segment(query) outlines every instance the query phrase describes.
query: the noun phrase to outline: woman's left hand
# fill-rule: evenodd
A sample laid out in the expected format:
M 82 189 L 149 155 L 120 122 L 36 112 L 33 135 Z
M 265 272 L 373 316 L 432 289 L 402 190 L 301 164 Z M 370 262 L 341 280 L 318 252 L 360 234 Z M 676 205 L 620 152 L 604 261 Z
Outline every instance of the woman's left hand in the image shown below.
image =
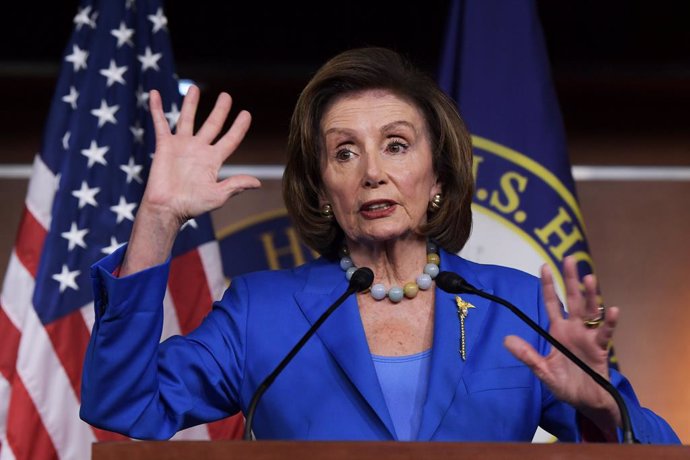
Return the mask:
M 580 286 L 575 259 L 568 256 L 564 261 L 564 275 L 568 312 L 566 318 L 556 293 L 552 273 L 547 265 L 542 266 L 541 279 L 545 305 L 550 321 L 550 333 L 577 356 L 605 378 L 609 378 L 608 365 L 609 352 L 608 347 L 618 320 L 619 310 L 616 306 L 605 308 L 605 318 L 598 327 L 587 327 L 584 322 L 598 318 L 601 314 L 597 293 L 597 283 L 594 275 L 586 275 L 583 280 L 585 290 L 584 295 L 580 290 Z M 616 429 L 621 423 L 620 413 L 613 398 L 591 378 L 554 347 L 547 356 L 543 356 L 524 340 L 515 336 L 507 336 L 504 343 L 512 354 L 529 366 L 532 370 L 549 388 L 556 398 L 572 405 L 583 415 L 592 421 L 608 438 L 615 437 Z

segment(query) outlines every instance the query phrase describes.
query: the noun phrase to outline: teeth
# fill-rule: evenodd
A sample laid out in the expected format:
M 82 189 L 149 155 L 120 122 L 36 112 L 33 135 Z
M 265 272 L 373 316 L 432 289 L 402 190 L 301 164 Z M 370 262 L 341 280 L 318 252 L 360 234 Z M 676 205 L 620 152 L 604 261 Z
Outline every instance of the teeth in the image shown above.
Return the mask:
M 390 207 L 390 204 L 386 203 L 382 203 L 378 204 L 375 204 L 367 207 L 367 209 L 373 211 L 378 210 L 385 209 Z

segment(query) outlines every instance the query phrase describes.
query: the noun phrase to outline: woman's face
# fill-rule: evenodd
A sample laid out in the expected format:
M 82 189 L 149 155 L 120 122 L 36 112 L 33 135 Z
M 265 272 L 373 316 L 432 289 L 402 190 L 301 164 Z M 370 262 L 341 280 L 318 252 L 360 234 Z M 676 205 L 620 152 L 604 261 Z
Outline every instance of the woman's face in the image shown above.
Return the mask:
M 422 114 L 415 106 L 388 91 L 382 90 L 368 90 L 347 95 L 335 100 L 321 119 L 323 146 L 321 169 L 323 187 L 321 202 L 331 204 L 337 221 L 349 239 L 361 243 L 381 242 L 413 235 L 426 220 L 427 206 L 433 195 L 441 191 L 432 166 L 431 145 L 426 124 Z

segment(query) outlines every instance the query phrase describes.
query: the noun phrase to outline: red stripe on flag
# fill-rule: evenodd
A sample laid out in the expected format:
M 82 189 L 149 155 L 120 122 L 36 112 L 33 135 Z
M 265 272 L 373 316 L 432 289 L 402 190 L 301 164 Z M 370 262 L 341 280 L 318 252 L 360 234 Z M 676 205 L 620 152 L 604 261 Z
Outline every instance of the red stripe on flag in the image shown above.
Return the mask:
M 240 413 L 234 416 L 211 423 L 207 424 L 207 426 L 211 440 L 223 440 L 240 439 L 243 437 L 244 427 L 244 416 Z
M 168 284 L 169 291 L 176 309 L 181 334 L 187 334 L 199 325 L 210 309 L 213 300 L 208 285 L 203 265 L 197 250 L 193 250 L 172 259 Z
M 110 441 L 128 441 L 131 439 L 127 437 L 118 433 L 108 431 L 92 427 L 92 429 L 96 437 L 99 442 Z
M 80 394 L 81 377 L 83 362 L 89 340 L 89 332 L 81 314 L 80 310 L 76 310 L 71 313 L 49 324 L 45 325 L 45 329 L 51 341 L 53 347 L 68 377 L 77 398 L 79 400 Z
M 8 382 L 12 382 L 15 374 L 16 359 L 21 335 L 20 331 L 16 328 L 7 315 L 0 304 L 0 338 L 2 338 L 2 346 L 0 346 L 0 372 Z
M 37 410 L 21 379 L 16 375 L 12 382 L 12 394 L 10 399 L 7 422 L 7 435 L 8 443 L 17 460 L 40 459 L 58 459 L 57 452 Z
M 38 222 L 30 211 L 25 207 L 20 223 L 15 246 L 15 251 L 20 261 L 29 272 L 35 279 L 37 272 L 41 257 L 41 253 L 46 235 L 46 229 Z
M 9 318 L 0 304 L 0 337 L 2 337 L 2 346 L 0 346 L 0 373 L 8 382 L 12 382 L 16 373 L 15 368 L 18 348 L 21 335 L 19 331 L 9 319 Z M 3 445 L 0 441 L 0 454 L 2 451 Z

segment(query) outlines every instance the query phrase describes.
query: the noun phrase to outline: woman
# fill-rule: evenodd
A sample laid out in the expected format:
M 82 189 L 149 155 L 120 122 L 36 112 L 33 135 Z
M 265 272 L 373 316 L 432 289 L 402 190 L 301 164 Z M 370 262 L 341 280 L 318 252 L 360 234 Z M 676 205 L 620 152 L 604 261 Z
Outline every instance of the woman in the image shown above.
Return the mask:
M 204 125 L 194 135 L 193 122 L 200 92 L 193 87 L 185 98 L 175 135 L 170 133 L 157 92 L 151 93 L 151 110 L 156 132 L 156 155 L 129 244 L 95 266 L 96 320 L 85 363 L 82 390 L 82 418 L 97 426 L 140 438 L 167 438 L 184 427 L 218 419 L 246 409 L 254 390 L 327 307 L 345 290 L 350 267 L 368 266 L 376 273 L 372 291 L 349 298 L 327 321 L 264 395 L 256 414 L 254 429 L 257 438 L 411 440 L 530 440 L 539 424 L 565 441 L 585 438 L 615 440 L 621 417 L 611 397 L 508 312 L 474 295 L 458 299 L 435 288 L 432 281 L 439 269 L 456 272 L 481 289 L 510 299 L 620 389 L 629 405 L 637 437 L 643 442 L 679 442 L 666 422 L 639 406 L 627 381 L 607 367 L 607 346 L 615 327 L 619 310 L 610 307 L 600 328 L 587 328 L 582 323 L 598 316 L 595 279 L 585 278 L 586 295 L 580 295 L 574 261 L 566 261 L 566 280 L 570 317 L 563 318 L 548 268 L 542 271 L 543 298 L 538 280 L 511 269 L 473 264 L 454 255 L 466 242 L 471 224 L 472 167 L 470 139 L 454 106 L 432 82 L 391 50 L 371 48 L 344 52 L 322 67 L 300 96 L 292 120 L 284 185 L 284 199 L 302 239 L 325 257 L 293 270 L 256 273 L 238 277 L 200 327 L 186 337 L 174 337 L 159 345 L 168 256 L 177 231 L 186 219 L 222 205 L 231 196 L 261 184 L 253 177 L 237 176 L 216 182 L 218 168 L 241 141 L 251 122 L 248 113 L 240 112 L 229 131 L 213 144 L 230 110 L 230 97 L 222 93 Z

